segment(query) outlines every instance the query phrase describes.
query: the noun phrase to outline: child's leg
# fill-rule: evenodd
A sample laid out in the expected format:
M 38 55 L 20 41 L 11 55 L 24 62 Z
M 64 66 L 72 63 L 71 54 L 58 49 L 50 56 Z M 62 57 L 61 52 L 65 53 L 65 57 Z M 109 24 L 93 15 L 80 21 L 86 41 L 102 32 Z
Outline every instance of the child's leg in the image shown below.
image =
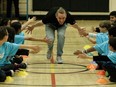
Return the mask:
M 16 69 L 22 68 L 20 69 L 26 69 L 27 68 L 27 64 L 25 63 L 20 63 L 22 64 L 17 64 L 16 67 L 15 65 Z
M 28 57 L 29 54 L 29 50 L 25 49 L 19 49 L 16 54 L 17 55 L 27 55 Z
M 9 64 L 2 66 L 1 69 L 2 70 L 4 71 L 15 70 L 15 68 L 14 64 Z
M 110 59 L 106 56 L 93 56 L 93 61 L 110 61 Z
M 7 70 L 9 71 L 5 71 L 6 76 L 14 76 L 14 71 L 12 70 Z
M 108 79 L 112 82 L 116 82 L 116 64 L 113 64 L 112 62 L 108 62 L 104 64 L 103 65 L 103 66 L 108 73 L 110 77 L 110 79 Z
M 98 68 L 96 69 L 103 69 L 103 64 L 107 62 L 108 61 L 110 61 L 108 57 L 106 56 L 93 56 L 93 61 L 94 61 L 98 64 Z
M 20 69 L 18 68 L 26 69 L 27 68 L 27 64 L 26 63 L 22 63 L 20 64 L 9 64 L 1 67 L 1 70 L 6 71 L 13 70 L 14 71 Z

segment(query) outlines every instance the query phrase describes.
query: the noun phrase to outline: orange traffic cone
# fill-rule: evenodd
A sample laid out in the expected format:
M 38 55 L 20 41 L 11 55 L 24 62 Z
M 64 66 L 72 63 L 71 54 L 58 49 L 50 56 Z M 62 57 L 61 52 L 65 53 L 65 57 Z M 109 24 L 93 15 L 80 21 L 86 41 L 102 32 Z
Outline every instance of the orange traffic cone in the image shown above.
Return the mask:
M 107 79 L 102 77 L 103 78 L 98 79 L 97 82 L 97 83 L 105 85 L 106 84 L 108 84 L 108 80 Z
M 105 72 L 106 71 L 102 70 L 98 72 L 97 75 L 104 76 L 105 76 Z
M 97 66 L 93 64 L 89 64 L 88 66 L 87 64 L 87 69 L 91 70 L 95 70 L 97 67 Z

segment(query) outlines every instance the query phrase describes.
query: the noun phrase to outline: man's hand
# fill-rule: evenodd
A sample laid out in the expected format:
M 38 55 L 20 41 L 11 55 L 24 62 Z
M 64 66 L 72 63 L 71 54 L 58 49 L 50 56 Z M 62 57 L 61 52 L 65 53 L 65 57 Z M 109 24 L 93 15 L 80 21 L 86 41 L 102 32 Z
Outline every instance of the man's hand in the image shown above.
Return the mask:
M 87 33 L 85 28 L 82 28 L 79 30 L 78 31 L 81 37 L 82 36 L 87 36 L 89 34 Z

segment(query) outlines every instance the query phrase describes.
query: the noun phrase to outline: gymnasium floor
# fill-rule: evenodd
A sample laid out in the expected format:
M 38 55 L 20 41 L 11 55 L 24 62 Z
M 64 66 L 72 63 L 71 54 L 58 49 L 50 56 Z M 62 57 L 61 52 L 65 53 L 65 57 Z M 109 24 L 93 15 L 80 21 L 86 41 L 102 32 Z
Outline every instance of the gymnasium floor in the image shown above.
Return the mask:
M 28 63 L 28 68 L 22 72 L 22 74 L 20 70 L 20 74 L 15 73 L 15 76 L 11 78 L 7 81 L 4 83 L 0 83 L 0 86 L 3 87 L 116 87 L 116 84 L 114 83 L 108 82 L 105 84 L 104 84 L 97 82 L 102 76 L 97 75 L 98 70 L 87 70 L 86 66 L 92 62 L 92 60 L 86 60 L 78 58 L 74 55 L 73 54 L 74 51 L 78 49 L 84 49 L 82 48 L 86 45 L 90 45 L 90 46 L 94 45 L 90 43 L 86 38 L 82 37 L 80 37 L 76 29 L 71 28 L 70 26 L 67 28 L 64 48 L 64 53 L 62 57 L 64 62 L 63 64 L 57 64 L 55 63 L 56 57 L 56 53 L 57 43 L 56 45 L 57 40 L 56 38 L 55 40 L 54 47 L 52 60 L 51 61 L 47 60 L 46 56 L 47 48 L 47 44 L 42 42 L 39 42 L 25 41 L 25 44 L 34 44 L 38 45 L 43 48 L 42 49 L 39 53 L 35 54 L 30 54 L 28 58 L 23 58 L 25 59 L 24 61 Z M 86 27 L 87 31 L 91 31 L 91 27 L 94 26 L 98 26 L 100 20 L 98 21 L 81 20 L 79 21 L 78 22 L 79 26 Z M 44 27 L 36 27 L 38 28 L 34 29 L 32 36 L 38 38 L 42 38 L 45 36 Z M 31 36 L 29 35 L 25 34 L 28 36 Z M 55 37 L 57 38 L 57 36 Z

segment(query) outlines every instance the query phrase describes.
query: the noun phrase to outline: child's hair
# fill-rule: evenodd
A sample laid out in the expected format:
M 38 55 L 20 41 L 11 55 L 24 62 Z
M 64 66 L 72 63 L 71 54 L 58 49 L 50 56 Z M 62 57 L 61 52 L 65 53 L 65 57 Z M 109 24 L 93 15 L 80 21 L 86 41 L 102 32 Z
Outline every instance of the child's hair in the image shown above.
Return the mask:
M 111 25 L 110 21 L 103 21 L 101 22 L 100 22 L 99 26 L 103 28 L 106 28 L 108 31 L 111 27 Z
M 11 24 L 11 28 L 12 27 L 15 29 L 15 33 L 18 34 L 21 29 L 21 23 L 19 22 L 14 22 Z
M 113 47 L 114 50 L 116 50 L 116 37 L 112 37 L 114 38 L 110 38 L 109 41 L 109 45 Z
M 0 40 L 1 40 L 6 36 L 4 35 L 8 35 L 8 34 L 7 30 L 5 26 L 0 26 Z
M 116 11 L 112 11 L 111 13 L 110 11 L 110 16 L 115 16 L 116 18 Z
M 113 27 L 112 27 L 108 30 L 109 36 L 111 36 L 116 37 L 116 26 L 115 26 Z
M 15 29 L 12 27 L 6 27 L 7 30 L 9 34 L 8 40 L 6 41 L 14 43 L 15 33 Z
M 6 18 L 1 18 L 0 21 L 0 26 L 7 26 L 10 19 Z

